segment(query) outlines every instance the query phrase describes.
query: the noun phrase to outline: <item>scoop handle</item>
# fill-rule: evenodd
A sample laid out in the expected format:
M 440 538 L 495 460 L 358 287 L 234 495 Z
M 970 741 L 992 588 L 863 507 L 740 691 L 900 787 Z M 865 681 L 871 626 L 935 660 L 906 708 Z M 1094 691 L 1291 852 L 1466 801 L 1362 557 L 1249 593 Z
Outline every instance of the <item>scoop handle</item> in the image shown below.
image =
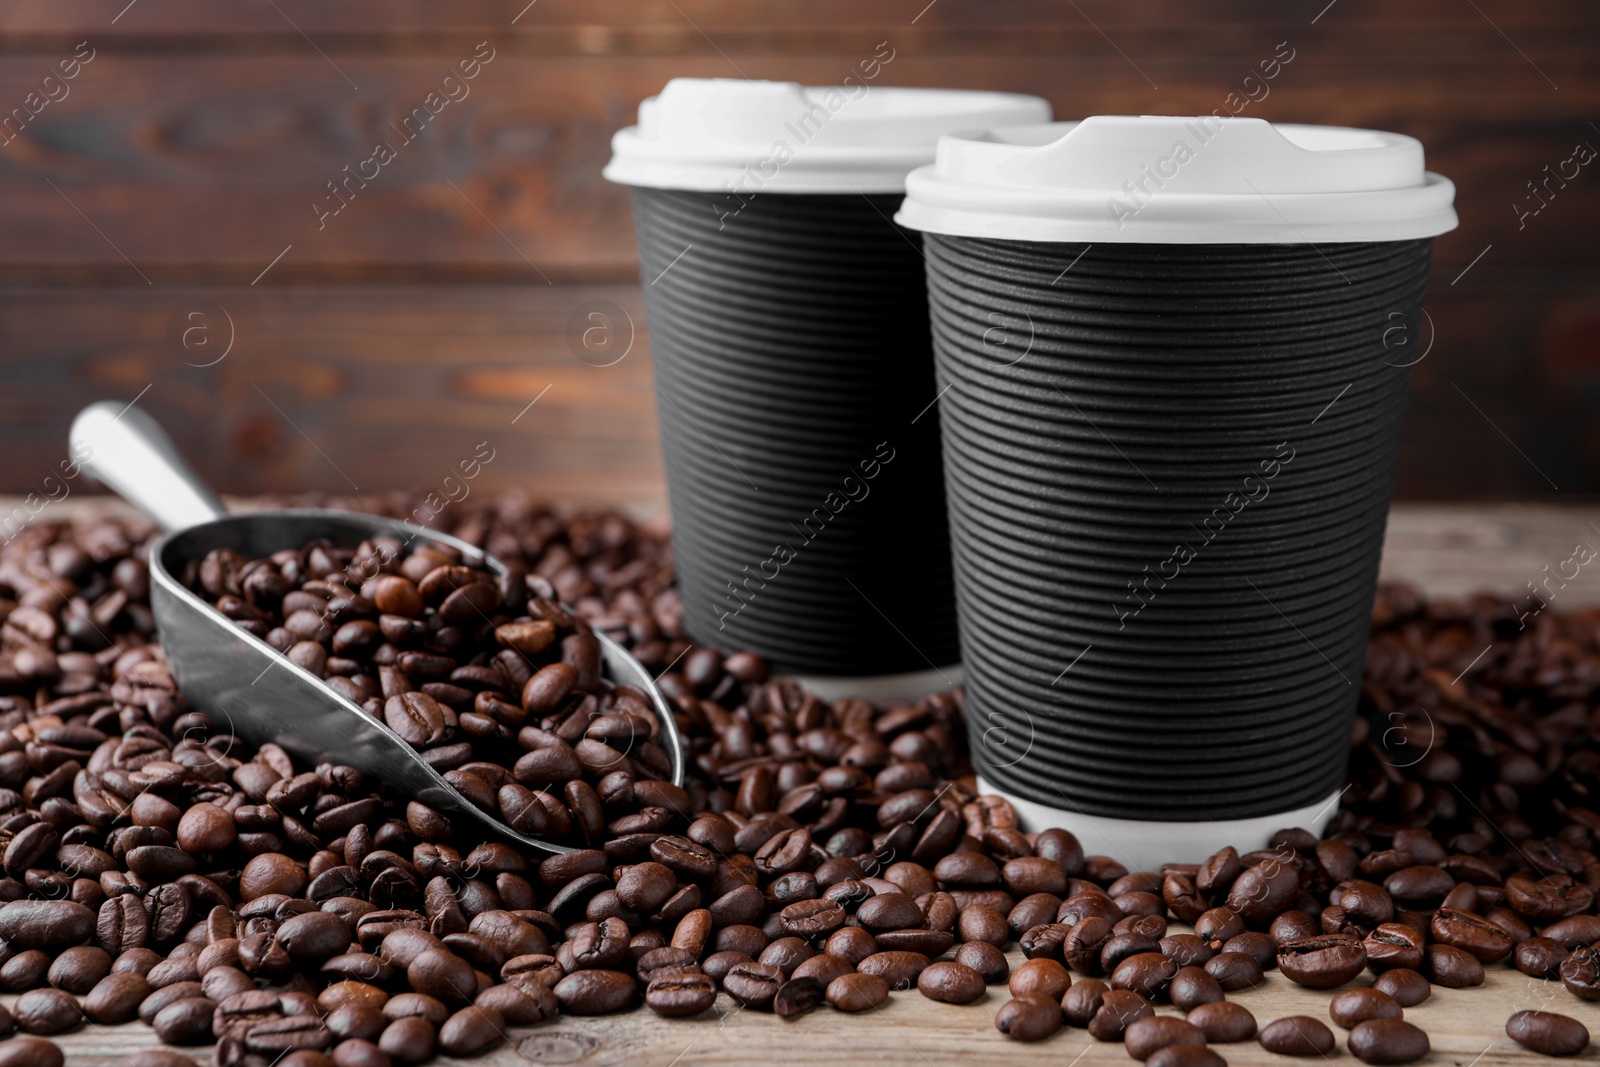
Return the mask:
M 74 420 L 69 433 L 70 455 L 83 470 L 137 508 L 165 532 L 177 531 L 222 517 L 227 509 L 180 455 L 170 438 L 152 417 L 137 406 L 116 401 L 98 401 L 83 409 Z

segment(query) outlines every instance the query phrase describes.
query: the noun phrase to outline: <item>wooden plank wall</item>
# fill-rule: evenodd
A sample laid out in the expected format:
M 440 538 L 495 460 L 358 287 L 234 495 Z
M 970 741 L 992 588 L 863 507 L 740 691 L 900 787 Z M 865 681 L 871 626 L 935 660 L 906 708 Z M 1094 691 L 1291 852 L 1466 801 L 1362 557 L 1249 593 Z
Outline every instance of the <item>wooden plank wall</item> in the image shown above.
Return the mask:
M 1399 491 L 1412 499 L 1528 498 L 1600 491 L 1600 260 L 1600 166 L 1530 192 L 1582 142 L 1600 147 L 1600 5 L 1580 0 L 814 0 L 805 4 L 727 0 L 140 0 L 5 0 L 0 16 L 0 124 L 0 492 L 29 492 L 61 459 L 69 416 L 91 398 L 142 396 L 216 485 L 232 493 L 432 484 L 486 440 L 496 452 L 477 483 L 562 497 L 657 501 L 661 488 L 647 350 L 626 193 L 599 179 L 611 133 L 674 74 L 835 82 L 883 41 L 895 49 L 879 83 L 993 88 L 1043 94 L 1060 114 L 1211 112 L 1286 40 L 1295 54 L 1246 115 L 1401 130 L 1426 142 L 1431 167 L 1456 180 L 1463 227 L 1438 241 L 1429 309 L 1436 336 L 1416 375 Z M 409 144 L 395 131 L 462 60 L 484 55 L 467 97 L 447 104 Z M 627 357 L 603 368 L 575 357 L 571 325 L 606 312 Z M 327 185 L 370 156 L 379 140 L 398 146 L 393 159 L 334 216 Z

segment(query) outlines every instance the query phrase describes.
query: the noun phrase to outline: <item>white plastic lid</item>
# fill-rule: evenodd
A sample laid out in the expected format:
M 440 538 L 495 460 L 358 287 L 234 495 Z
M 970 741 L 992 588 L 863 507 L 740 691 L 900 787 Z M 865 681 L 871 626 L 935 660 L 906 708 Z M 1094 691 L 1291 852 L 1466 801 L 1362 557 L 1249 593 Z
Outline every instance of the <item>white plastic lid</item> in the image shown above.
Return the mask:
M 1435 236 L 1457 227 L 1452 182 L 1425 169 L 1422 143 L 1407 135 L 1351 128 L 1272 124 L 1262 119 L 1233 117 L 1097 116 L 1085 120 L 948 135 L 940 139 L 935 162 L 911 173 L 897 222 L 914 229 L 948 235 L 1063 242 L 1228 244 L 1387 241 Z
M 677 78 L 640 106 L 638 124 L 619 131 L 613 138 L 613 156 L 603 173 L 607 179 L 624 184 L 678 190 L 804 193 L 891 193 L 904 191 L 907 172 L 932 161 L 938 137 L 953 131 L 1048 123 L 1052 115 L 1047 101 L 1028 95 L 977 91 L 880 87 L 854 76 L 839 86 L 805 87 L 793 82 Z

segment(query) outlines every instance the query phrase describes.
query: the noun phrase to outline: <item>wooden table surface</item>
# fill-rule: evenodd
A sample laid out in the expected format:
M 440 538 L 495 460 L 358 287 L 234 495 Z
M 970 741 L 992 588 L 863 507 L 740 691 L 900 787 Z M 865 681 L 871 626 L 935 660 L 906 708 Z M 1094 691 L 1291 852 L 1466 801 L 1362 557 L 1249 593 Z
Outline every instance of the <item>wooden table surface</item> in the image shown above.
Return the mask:
M 478 1060 L 436 1060 L 495 1066 L 581 1064 L 585 1067 L 700 1067 L 704 1065 L 763 1065 L 877 1064 L 889 1067 L 1009 1067 L 1030 1062 L 1105 1067 L 1131 1063 L 1120 1043 L 1097 1043 L 1081 1030 L 1068 1028 L 1041 1044 L 1010 1042 L 994 1029 L 993 1014 L 1008 996 L 996 986 L 976 1005 L 956 1006 L 935 1003 L 913 991 L 895 992 L 884 1007 L 853 1019 L 826 1007 L 790 1021 L 741 1008 L 724 995 L 707 1015 L 689 1020 L 664 1019 L 646 1010 L 597 1019 L 560 1016 L 541 1026 L 513 1029 L 510 1042 Z M 1572 507 L 1398 505 L 1392 515 L 1383 569 L 1385 579 L 1409 579 L 1430 593 L 1453 596 L 1481 590 L 1512 596 L 1547 565 L 1566 559 L 1580 540 L 1600 548 L 1600 508 Z M 1423 1067 L 1492 1067 L 1532 1064 L 1540 1059 L 1511 1042 L 1504 1032 L 1505 1020 L 1518 1009 L 1554 1010 L 1578 1018 L 1600 1036 L 1600 1005 L 1577 1001 L 1557 983 L 1533 979 L 1496 964 L 1482 987 L 1469 990 L 1437 989 L 1431 999 L 1405 1013 L 1428 1032 L 1434 1046 Z M 118 1027 L 90 1027 L 61 1039 L 70 1067 L 115 1067 L 131 1052 L 159 1046 L 149 1028 L 135 1024 Z M 1259 988 L 1229 996 L 1251 1010 L 1262 1025 L 1282 1016 L 1302 1014 L 1325 1019 L 1329 993 L 1298 988 L 1273 971 Z M 1217 1048 L 1235 1066 L 1293 1062 L 1267 1053 L 1254 1041 Z M 1557 607 L 1600 602 L 1600 581 L 1570 583 Z M 1327 1059 L 1355 1065 L 1338 1030 L 1340 1045 Z M 1600 1061 L 1599 1043 L 1576 1059 Z M 196 1059 L 204 1063 L 210 1049 L 195 1049 Z M 1164 1005 L 1159 1014 L 1181 1014 Z M 1013 950 L 1013 967 L 1023 959 Z

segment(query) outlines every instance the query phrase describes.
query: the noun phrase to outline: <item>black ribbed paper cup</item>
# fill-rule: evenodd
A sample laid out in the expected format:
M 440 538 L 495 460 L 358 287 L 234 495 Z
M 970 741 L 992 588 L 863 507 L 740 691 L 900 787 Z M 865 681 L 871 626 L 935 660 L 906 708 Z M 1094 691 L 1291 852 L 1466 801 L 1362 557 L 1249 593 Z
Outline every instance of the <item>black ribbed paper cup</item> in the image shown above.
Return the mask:
M 758 651 L 787 673 L 882 676 L 948 667 L 959 659 L 936 408 L 925 411 L 935 395 L 920 237 L 890 222 L 899 195 L 776 195 L 755 197 L 724 225 L 725 194 L 637 188 L 633 199 L 652 348 L 678 578 L 688 632 L 696 643 Z
M 895 55 L 886 43 L 833 86 L 747 80 L 678 78 L 640 105 L 638 124 L 617 132 L 605 177 L 631 186 L 652 349 L 678 581 L 688 634 L 698 644 L 757 651 L 826 699 L 847 695 L 889 700 L 918 697 L 959 682 L 957 629 L 920 235 L 892 222 L 908 172 L 932 159 L 938 137 L 953 130 L 1047 121 L 1050 107 L 1039 98 L 1004 93 L 880 87 L 874 81 Z
M 1385 331 L 1419 327 L 1431 240 L 1329 245 L 1099 245 L 999 241 L 928 234 L 926 247 L 939 381 L 951 383 L 941 407 L 970 715 L 982 726 L 973 756 L 986 783 L 1054 807 L 1065 797 L 1086 814 L 1126 819 L 1245 818 L 1314 806 L 1339 789 L 1356 701 L 1410 371 L 1395 364 Z M 1031 323 L 1026 357 L 1004 366 L 992 351 L 995 322 Z
M 1223 843 L 1253 849 L 1281 825 L 1321 826 L 1333 812 L 1345 774 L 1414 348 L 1438 215 L 1417 228 L 1360 216 L 1409 206 L 1424 187 L 1416 142 L 1366 132 L 1237 125 L 1175 163 L 1157 153 L 1194 132 L 1179 119 L 1091 119 L 1079 124 L 946 140 L 937 163 L 912 175 L 901 219 L 923 231 L 972 752 L 982 785 L 1011 799 L 1032 829 L 1063 824 L 1129 866 L 1200 860 Z M 1404 181 L 1414 162 L 1417 182 L 1385 202 L 1382 180 Z M 1369 151 L 1365 164 L 1330 151 L 1312 165 L 1309 149 Z M 1305 194 L 1285 208 L 1261 190 Z

